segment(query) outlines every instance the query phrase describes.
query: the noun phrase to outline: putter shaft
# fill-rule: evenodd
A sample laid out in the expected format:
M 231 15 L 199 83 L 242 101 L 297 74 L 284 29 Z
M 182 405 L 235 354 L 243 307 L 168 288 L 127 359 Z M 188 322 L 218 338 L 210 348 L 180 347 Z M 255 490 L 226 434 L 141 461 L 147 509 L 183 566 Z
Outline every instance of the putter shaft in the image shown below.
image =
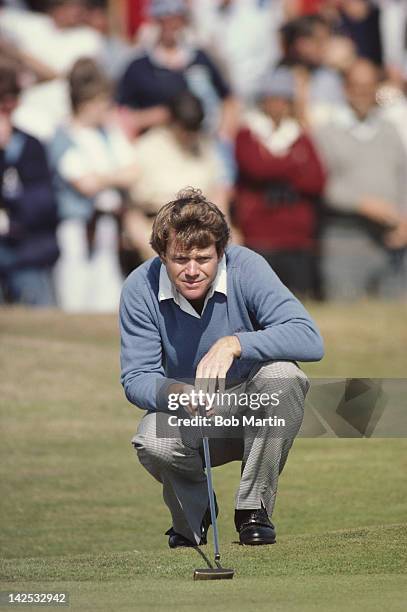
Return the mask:
M 234 575 L 234 570 L 223 568 L 220 563 L 219 539 L 218 535 L 216 511 L 212 475 L 209 441 L 208 437 L 203 435 L 202 429 L 201 428 L 202 435 L 204 454 L 206 469 L 208 493 L 212 526 L 213 530 L 214 550 L 214 556 L 216 567 L 200 569 L 196 569 L 193 576 L 194 580 L 205 580 L 228 579 L 232 579 Z
M 215 561 L 220 561 L 219 542 L 216 513 L 212 477 L 211 463 L 208 437 L 204 436 L 203 439 L 203 445 L 206 468 L 208 491 L 209 502 L 210 506 L 210 510 L 213 532 L 214 541 L 214 545 Z

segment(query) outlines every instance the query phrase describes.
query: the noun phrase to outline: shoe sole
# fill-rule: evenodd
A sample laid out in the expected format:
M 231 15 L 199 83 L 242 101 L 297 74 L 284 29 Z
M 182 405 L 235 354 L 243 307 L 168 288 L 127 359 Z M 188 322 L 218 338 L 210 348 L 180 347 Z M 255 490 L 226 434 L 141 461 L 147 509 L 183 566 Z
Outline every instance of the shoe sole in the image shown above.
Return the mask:
M 267 545 L 274 544 L 276 543 L 276 539 L 266 541 L 263 539 L 253 539 L 253 540 L 246 542 L 240 542 L 240 544 L 244 546 L 263 545 Z

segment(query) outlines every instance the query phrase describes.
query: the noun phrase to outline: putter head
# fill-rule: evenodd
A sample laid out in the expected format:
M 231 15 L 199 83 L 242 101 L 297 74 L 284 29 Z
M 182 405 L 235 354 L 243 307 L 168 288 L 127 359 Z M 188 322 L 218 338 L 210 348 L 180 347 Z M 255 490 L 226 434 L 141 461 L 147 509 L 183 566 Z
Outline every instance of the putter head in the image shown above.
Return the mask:
M 234 569 L 228 569 L 222 568 L 216 567 L 218 568 L 213 568 L 195 569 L 193 577 L 194 580 L 207 580 L 228 579 L 232 579 L 234 575 Z

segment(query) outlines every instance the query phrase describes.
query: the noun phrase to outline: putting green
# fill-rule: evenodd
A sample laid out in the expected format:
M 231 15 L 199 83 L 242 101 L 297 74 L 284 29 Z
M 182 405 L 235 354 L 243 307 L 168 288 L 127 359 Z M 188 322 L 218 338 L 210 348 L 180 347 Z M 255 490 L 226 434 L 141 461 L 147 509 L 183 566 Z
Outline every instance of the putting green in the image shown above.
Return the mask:
M 406 609 L 407 441 L 403 439 L 297 439 L 282 477 L 275 515 L 279 542 L 272 547 L 246 548 L 238 546 L 233 528 L 233 494 L 240 476 L 237 462 L 213 471 L 220 508 L 220 537 L 224 564 L 237 570 L 233 581 L 193 582 L 193 569 L 204 563 L 194 550 L 168 550 L 164 532 L 169 526 L 168 513 L 162 501 L 160 488 L 137 463 L 129 441 L 142 413 L 126 403 L 118 382 L 118 328 L 114 317 L 67 316 L 54 312 L 29 312 L 19 309 L 0 312 L 3 357 L 0 390 L 2 436 L 0 449 L 1 497 L 1 590 L 69 590 L 72 610 L 249 610 L 394 611 Z M 328 345 L 324 362 L 307 366 L 307 371 L 315 376 L 405 376 L 405 348 L 407 340 L 404 306 L 365 303 L 346 311 L 343 307 L 310 306 Z M 204 550 L 211 555 L 211 545 Z

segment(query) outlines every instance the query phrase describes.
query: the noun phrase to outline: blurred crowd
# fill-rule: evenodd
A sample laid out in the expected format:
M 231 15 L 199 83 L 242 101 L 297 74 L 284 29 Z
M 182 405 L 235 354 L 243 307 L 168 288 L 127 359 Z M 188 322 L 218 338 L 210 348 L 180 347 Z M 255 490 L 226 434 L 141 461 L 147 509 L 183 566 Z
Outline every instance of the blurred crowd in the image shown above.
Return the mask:
M 263 254 L 283 281 L 300 298 L 349 301 L 370 296 L 387 299 L 407 299 L 407 2 L 400 0 L 135 0 L 119 3 L 106 0 L 3 0 L 0 4 L 0 302 L 42 306 L 57 306 L 68 312 L 115 312 L 124 277 L 153 253 L 149 241 L 153 220 L 160 207 L 188 185 L 199 189 L 221 208 L 232 226 L 232 240 Z

